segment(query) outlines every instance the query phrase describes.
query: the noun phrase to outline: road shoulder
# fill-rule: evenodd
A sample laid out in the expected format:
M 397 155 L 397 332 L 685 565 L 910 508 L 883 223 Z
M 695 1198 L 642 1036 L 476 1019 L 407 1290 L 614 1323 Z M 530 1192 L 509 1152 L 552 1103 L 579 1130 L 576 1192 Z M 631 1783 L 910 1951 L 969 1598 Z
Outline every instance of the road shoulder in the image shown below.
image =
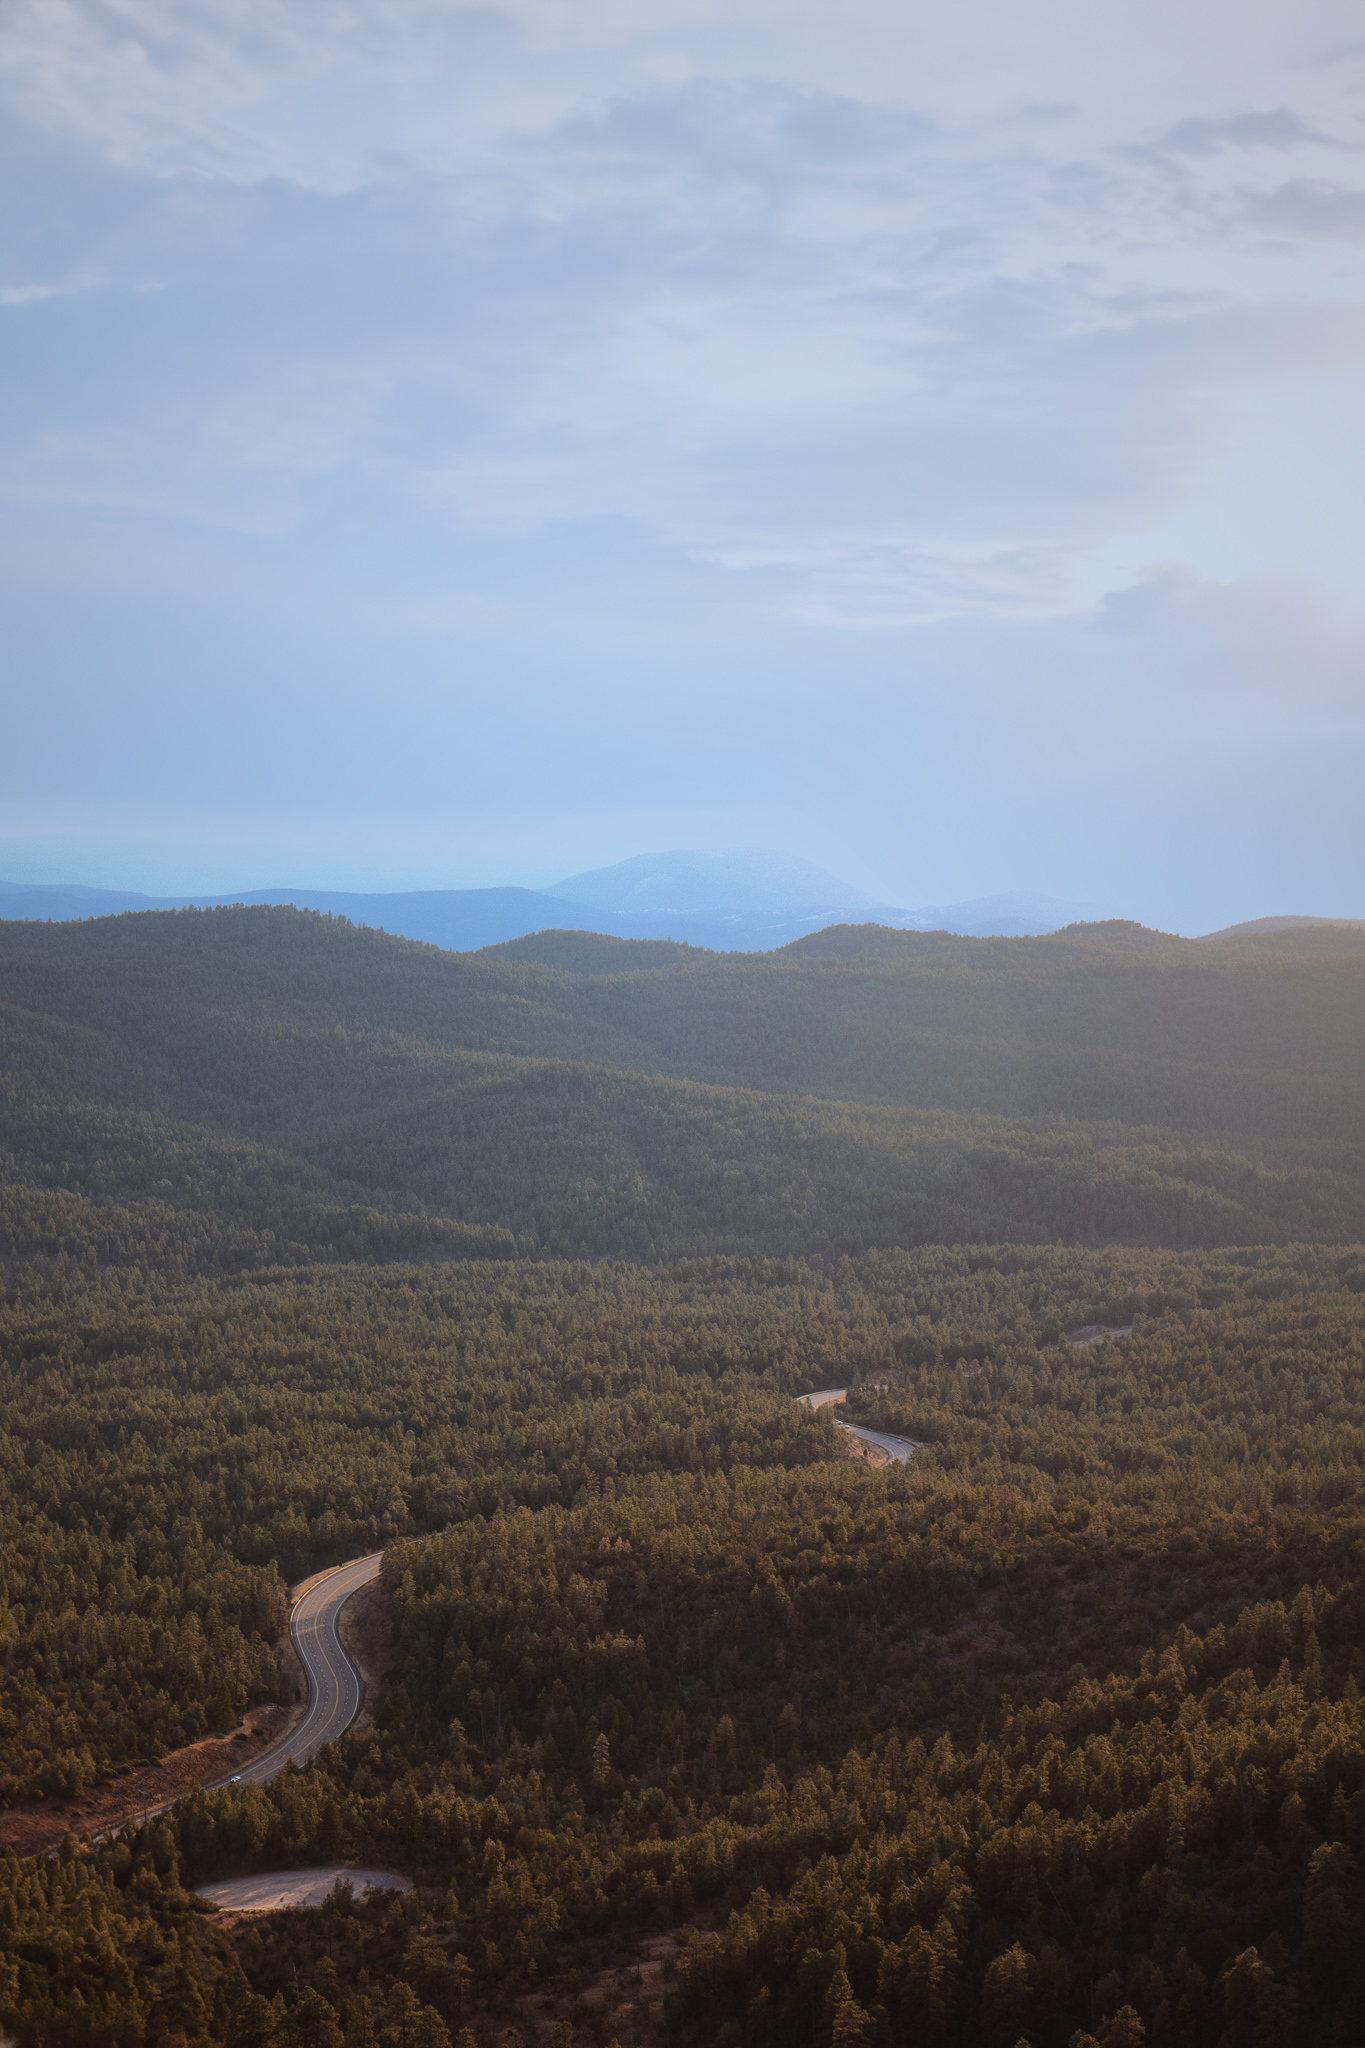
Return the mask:
M 266 1752 L 288 1732 L 299 1713 L 271 1703 L 249 1711 L 238 1729 L 223 1737 L 207 1738 L 170 1753 L 159 1763 L 140 1766 L 73 1799 L 51 1800 L 6 1810 L 0 1817 L 0 1845 L 22 1856 L 41 1855 L 58 1847 L 66 1834 L 97 1836 L 161 1810 L 179 1798 L 222 1779 Z

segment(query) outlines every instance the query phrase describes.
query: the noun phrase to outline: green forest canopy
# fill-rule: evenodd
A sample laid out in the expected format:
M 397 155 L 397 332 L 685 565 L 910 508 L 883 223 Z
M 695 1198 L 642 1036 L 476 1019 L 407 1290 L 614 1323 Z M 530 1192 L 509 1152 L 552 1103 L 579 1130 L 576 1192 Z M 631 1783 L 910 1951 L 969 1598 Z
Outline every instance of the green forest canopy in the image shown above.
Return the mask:
M 401 1655 L 368 1727 L 272 1785 L 196 1795 L 165 1818 L 45 1861 L 0 1854 L 0 2022 L 22 2045 L 487 2048 L 511 2027 L 562 2044 L 643 2038 L 625 1992 L 585 2002 L 584 1985 L 666 1933 L 683 1939 L 664 2024 L 676 2043 L 1067 2048 L 1353 2042 L 1365 2034 L 1365 1249 L 1361 934 L 1315 929 L 1192 943 L 1117 925 L 1012 942 L 842 929 L 760 957 L 552 934 L 462 958 L 297 912 L 255 909 L 122 918 L 66 927 L 0 925 L 5 1289 L 0 1297 L 0 1804 L 60 1798 L 234 1720 L 269 1694 L 288 1581 L 381 1544 Z M 406 1902 L 333 1907 L 236 1932 L 196 1908 L 184 1882 L 353 1854 L 415 1874 Z M 917 1439 L 915 1461 L 879 1472 L 848 1463 L 833 1423 L 792 1396 L 847 1384 L 850 1414 Z M 1132 1332 L 1080 1348 L 1066 1334 L 1086 1323 Z
M 563 934 L 463 957 L 305 913 L 268 908 L 134 915 L 73 925 L 0 924 L 5 1152 L 0 1253 L 191 1274 L 328 1258 L 849 1254 L 907 1243 L 1029 1241 L 1188 1246 L 1365 1239 L 1365 934 L 1329 930 L 1197 943 L 1121 926 L 1077 927 L 1052 939 L 982 940 L 842 928 L 769 955 L 725 955 Z M 555 964 L 520 957 L 542 943 Z M 591 972 L 565 965 L 579 945 Z

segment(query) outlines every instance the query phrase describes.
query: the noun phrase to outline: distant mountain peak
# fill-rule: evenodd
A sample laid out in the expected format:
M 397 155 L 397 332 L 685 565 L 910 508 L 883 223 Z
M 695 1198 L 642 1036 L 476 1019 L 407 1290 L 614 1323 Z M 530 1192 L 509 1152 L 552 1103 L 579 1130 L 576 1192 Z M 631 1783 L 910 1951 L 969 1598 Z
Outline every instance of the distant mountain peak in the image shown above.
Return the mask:
M 872 909 L 878 900 L 852 887 L 834 874 L 800 857 L 754 849 L 683 850 L 637 856 L 607 867 L 573 875 L 551 886 L 549 894 L 592 909 L 637 913 L 760 912 L 799 909 Z

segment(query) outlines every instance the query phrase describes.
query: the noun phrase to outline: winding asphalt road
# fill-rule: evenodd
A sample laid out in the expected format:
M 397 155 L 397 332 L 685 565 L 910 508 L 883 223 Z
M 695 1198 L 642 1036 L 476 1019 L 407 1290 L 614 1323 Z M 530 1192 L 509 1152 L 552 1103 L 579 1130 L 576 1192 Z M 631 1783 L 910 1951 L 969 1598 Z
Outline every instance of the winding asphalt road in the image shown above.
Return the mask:
M 291 1635 L 307 1675 L 310 1698 L 305 1716 L 289 1734 L 220 1784 L 266 1782 L 291 1762 L 304 1763 L 323 1745 L 342 1734 L 359 1711 L 361 1682 L 340 1644 L 336 1627 L 342 1606 L 355 1593 L 378 1577 L 383 1553 L 376 1553 L 303 1581 L 296 1593 L 290 1617 Z
M 884 1451 L 892 1462 L 908 1462 L 920 1446 L 911 1440 L 849 1423 L 836 1415 L 833 1419 L 839 1427 L 848 1433 Z M 822 1390 L 796 1398 L 815 1409 L 841 1403 L 846 1399 L 847 1387 Z

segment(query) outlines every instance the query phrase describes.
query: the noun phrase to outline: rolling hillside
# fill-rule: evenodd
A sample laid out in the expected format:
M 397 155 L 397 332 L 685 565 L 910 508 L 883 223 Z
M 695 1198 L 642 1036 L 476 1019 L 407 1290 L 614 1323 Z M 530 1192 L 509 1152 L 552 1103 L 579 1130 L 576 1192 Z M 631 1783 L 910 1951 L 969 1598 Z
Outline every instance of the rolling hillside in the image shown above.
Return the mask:
M 1075 927 L 1050 939 L 980 940 L 842 926 L 765 957 L 556 932 L 461 956 L 286 908 L 237 908 L 1 928 L 5 1255 L 158 1262 L 189 1271 L 344 1257 L 846 1252 L 890 1243 L 1013 1241 L 1209 1244 L 1365 1237 L 1365 936 L 1335 928 L 1193 943 L 1122 925 Z
M 844 926 L 755 957 L 555 931 L 462 956 L 295 909 L 242 907 L 0 927 L 0 1810 L 40 1856 L 0 1852 L 0 2028 L 21 2047 L 466 2048 L 532 2037 L 551 2048 L 900 2048 L 1140 2048 L 1358 2041 L 1365 2025 L 1358 1877 L 1365 1850 L 1365 1272 L 1364 933 L 1302 926 L 1191 942 L 1116 924 L 1015 941 Z M 270 1702 L 290 1581 L 377 1548 L 396 1662 L 361 1722 L 299 1772 L 198 1793 L 82 1844 L 80 1800 Z M 412 1875 L 401 1909 L 345 1898 L 244 1931 L 193 1909 L 184 1887 L 344 1858 Z M 913 1439 L 914 1459 L 874 1471 L 798 1393 L 839 1385 L 855 1418 Z M 659 2016 L 627 2002 L 660 1944 L 676 1959 Z

